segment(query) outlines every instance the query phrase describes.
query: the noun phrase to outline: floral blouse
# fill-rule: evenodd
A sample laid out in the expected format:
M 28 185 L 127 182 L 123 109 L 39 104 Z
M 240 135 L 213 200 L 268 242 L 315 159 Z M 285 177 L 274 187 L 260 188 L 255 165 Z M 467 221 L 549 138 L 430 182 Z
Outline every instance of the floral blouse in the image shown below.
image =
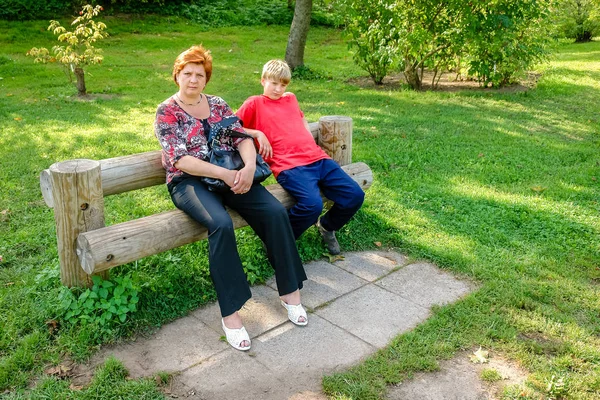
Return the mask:
M 172 96 L 158 106 L 154 126 L 155 134 L 159 141 L 162 148 L 162 163 L 166 173 L 166 184 L 170 183 L 174 178 L 183 175 L 183 171 L 178 169 L 173 165 L 186 154 L 208 162 L 208 151 L 207 138 L 209 133 L 206 128 L 210 129 L 210 127 L 225 118 L 234 115 L 231 109 L 223 99 L 217 96 L 206 95 L 210 110 L 210 116 L 204 120 L 193 117 L 181 108 Z M 233 138 L 227 136 L 219 139 L 220 147 L 231 151 L 232 147 L 237 147 L 244 138 Z M 230 127 L 240 132 L 244 132 L 238 121 Z

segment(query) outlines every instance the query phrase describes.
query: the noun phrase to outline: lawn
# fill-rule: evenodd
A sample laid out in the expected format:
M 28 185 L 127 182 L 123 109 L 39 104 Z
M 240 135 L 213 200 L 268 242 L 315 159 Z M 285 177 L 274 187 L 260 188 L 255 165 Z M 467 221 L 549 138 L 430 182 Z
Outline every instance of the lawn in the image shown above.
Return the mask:
M 347 115 L 354 119 L 353 160 L 367 162 L 376 177 L 360 213 L 338 236 L 346 250 L 393 248 L 415 259 L 425 259 L 478 283 L 480 289 L 458 303 L 435 309 L 433 316 L 413 331 L 395 338 L 387 348 L 347 372 L 324 377 L 324 391 L 335 398 L 374 399 L 383 397 L 387 386 L 409 378 L 414 371 L 435 370 L 438 362 L 461 350 L 481 346 L 519 362 L 530 374 L 524 387 L 506 389 L 505 398 L 537 399 L 541 397 L 594 399 L 600 397 L 600 126 L 600 42 L 558 45 L 556 56 L 535 70 L 541 75 L 535 89 L 520 92 L 466 91 L 417 93 L 399 88 L 362 88 L 348 82 L 364 75 L 354 64 L 340 31 L 313 27 L 306 48 L 306 63 L 316 74 L 310 79 L 295 79 L 288 88 L 297 95 L 309 122 L 325 115 Z M 211 49 L 216 63 L 206 92 L 222 96 L 236 109 L 246 97 L 260 92 L 260 68 L 267 59 L 284 57 L 288 27 L 204 28 L 180 19 L 106 18 L 110 38 L 102 42 L 104 64 L 87 68 L 87 87 L 93 98 L 81 101 L 58 65 L 37 65 L 24 54 L 33 46 L 51 47 L 54 43 L 45 21 L 0 22 L 0 310 L 0 392 L 11 398 L 162 398 L 155 379 L 128 381 L 120 363 L 110 360 L 98 373 L 90 386 L 78 391 L 69 390 L 69 381 L 44 372 L 68 360 L 84 361 L 100 346 L 138 332 L 147 332 L 216 298 L 207 270 L 206 242 L 196 243 L 114 269 L 111 278 L 130 278 L 140 295 L 137 311 L 124 322 L 99 331 L 97 324 L 70 324 L 62 303 L 66 293 L 59 280 L 53 211 L 45 206 L 39 188 L 39 173 L 56 161 L 78 158 L 100 159 L 158 149 L 152 128 L 156 105 L 177 90 L 169 75 L 176 54 L 198 42 Z M 173 208 L 163 186 L 106 198 L 107 225 Z M 260 282 L 271 274 L 258 239 L 246 228 L 237 237 L 250 279 Z M 319 258 L 323 249 L 312 229 L 298 242 L 303 261 Z

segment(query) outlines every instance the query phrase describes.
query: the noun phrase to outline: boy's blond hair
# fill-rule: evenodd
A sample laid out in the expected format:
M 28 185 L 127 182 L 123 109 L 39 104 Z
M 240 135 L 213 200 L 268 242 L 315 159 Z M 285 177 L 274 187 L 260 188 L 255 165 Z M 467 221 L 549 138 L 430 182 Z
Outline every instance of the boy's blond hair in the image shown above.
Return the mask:
M 277 59 L 268 61 L 264 66 L 262 73 L 262 79 L 272 80 L 281 82 L 287 85 L 291 80 L 291 71 L 288 65 L 285 61 Z

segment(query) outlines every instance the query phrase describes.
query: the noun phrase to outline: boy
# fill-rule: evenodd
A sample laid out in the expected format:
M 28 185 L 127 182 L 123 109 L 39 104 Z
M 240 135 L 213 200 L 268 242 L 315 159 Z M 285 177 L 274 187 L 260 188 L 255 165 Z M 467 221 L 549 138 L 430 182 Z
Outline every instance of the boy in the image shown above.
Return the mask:
M 347 223 L 361 206 L 364 200 L 364 193 L 358 184 L 349 176 L 316 144 L 294 94 L 285 91 L 291 79 L 291 71 L 286 62 L 281 60 L 271 60 L 264 65 L 261 80 L 263 95 L 249 97 L 235 114 L 240 118 L 247 133 L 254 137 L 259 146 L 259 152 L 269 164 L 278 183 L 296 199 L 297 203 L 288 212 L 293 231 L 296 239 L 315 222 L 330 254 L 340 254 L 340 247 L 334 233 Z M 319 219 L 323 206 L 319 190 L 334 203 L 330 210 Z

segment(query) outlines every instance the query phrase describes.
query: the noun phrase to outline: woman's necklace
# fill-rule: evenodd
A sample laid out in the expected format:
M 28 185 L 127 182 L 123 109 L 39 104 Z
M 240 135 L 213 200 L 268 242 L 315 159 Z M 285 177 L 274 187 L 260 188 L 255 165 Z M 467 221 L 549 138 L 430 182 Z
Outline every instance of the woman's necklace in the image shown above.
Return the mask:
M 175 95 L 178 100 L 183 104 L 189 106 L 195 106 L 200 104 L 201 103 L 204 96 L 201 93 L 200 95 L 200 99 L 195 103 L 187 103 L 182 100 L 177 93 Z

